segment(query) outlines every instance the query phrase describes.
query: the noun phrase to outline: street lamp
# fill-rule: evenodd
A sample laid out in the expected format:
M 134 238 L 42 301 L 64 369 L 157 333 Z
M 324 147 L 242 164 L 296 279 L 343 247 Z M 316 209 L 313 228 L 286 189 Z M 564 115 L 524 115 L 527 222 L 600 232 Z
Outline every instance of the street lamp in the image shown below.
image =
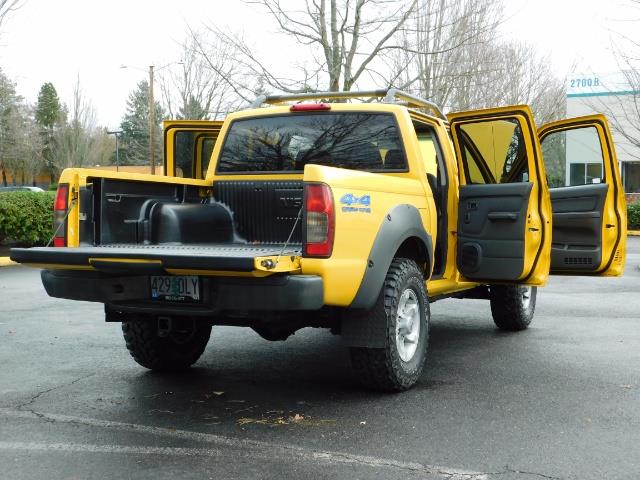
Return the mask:
M 183 65 L 183 61 L 177 61 L 171 62 L 156 69 L 154 65 L 150 65 L 148 68 L 149 76 L 149 91 L 148 95 L 149 99 L 149 154 L 151 169 L 151 174 L 155 175 L 155 151 L 154 147 L 155 129 L 155 117 L 156 115 L 154 97 L 154 71 L 158 71 L 175 64 Z M 130 67 L 126 65 L 121 65 L 120 69 L 132 68 L 142 70 L 140 67 Z
M 112 134 L 115 136 L 116 146 L 116 170 L 118 173 L 119 169 L 119 145 L 118 141 L 119 137 L 123 134 L 123 130 L 117 130 L 113 131 L 107 131 L 108 134 Z

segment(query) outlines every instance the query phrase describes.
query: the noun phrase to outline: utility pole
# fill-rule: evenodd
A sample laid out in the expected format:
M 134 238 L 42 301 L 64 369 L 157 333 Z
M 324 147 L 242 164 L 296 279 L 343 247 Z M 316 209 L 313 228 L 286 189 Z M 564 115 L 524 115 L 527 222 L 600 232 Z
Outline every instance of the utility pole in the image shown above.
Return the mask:
M 149 68 L 149 138 L 149 149 L 151 170 L 151 174 L 155 176 L 155 150 L 154 146 L 155 130 L 155 113 L 154 90 L 154 67 L 152 64 Z

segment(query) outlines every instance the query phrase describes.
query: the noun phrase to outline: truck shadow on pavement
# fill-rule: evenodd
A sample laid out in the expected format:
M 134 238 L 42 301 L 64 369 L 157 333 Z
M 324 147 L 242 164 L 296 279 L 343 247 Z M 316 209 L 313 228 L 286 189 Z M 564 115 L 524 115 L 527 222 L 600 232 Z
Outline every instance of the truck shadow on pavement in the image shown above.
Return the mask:
M 417 398 L 431 390 L 436 396 L 440 390 L 466 381 L 482 351 L 487 352 L 487 343 L 499 336 L 493 327 L 483 322 L 477 325 L 442 323 L 432 324 L 430 349 L 425 372 L 414 389 L 399 395 L 376 392 L 360 387 L 350 368 L 348 351 L 343 347 L 339 339 L 323 331 L 303 330 L 286 342 L 275 343 L 264 341 L 250 331 L 225 327 L 220 333 L 214 328 L 211 344 L 196 366 L 183 373 L 162 373 L 138 371 L 127 379 L 128 391 L 119 393 L 136 401 L 129 407 L 153 417 L 187 417 L 182 420 L 213 425 L 234 423 L 242 427 L 251 424 L 270 426 L 297 424 L 311 426 L 331 425 L 337 421 L 341 411 L 348 404 L 348 410 L 372 408 L 381 401 L 396 403 L 407 397 Z

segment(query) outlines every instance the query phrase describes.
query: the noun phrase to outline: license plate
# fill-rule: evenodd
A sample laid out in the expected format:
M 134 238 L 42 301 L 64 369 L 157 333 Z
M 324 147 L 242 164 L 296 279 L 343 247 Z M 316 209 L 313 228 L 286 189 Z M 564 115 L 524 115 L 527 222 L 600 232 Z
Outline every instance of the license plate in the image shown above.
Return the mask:
M 150 276 L 151 292 L 151 299 L 162 300 L 177 302 L 196 302 L 200 300 L 200 294 L 199 277 L 195 276 Z

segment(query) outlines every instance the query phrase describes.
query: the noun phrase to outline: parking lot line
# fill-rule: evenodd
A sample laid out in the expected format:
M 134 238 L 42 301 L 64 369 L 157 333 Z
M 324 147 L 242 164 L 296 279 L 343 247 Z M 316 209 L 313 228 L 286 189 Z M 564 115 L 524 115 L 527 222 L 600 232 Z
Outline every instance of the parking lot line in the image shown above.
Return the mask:
M 0 416 L 57 422 L 103 428 L 112 430 L 150 434 L 184 440 L 189 440 L 240 449 L 248 456 L 278 458 L 290 461 L 292 457 L 300 460 L 357 465 L 366 467 L 399 469 L 439 476 L 453 480 L 488 480 L 487 474 L 452 468 L 356 454 L 308 449 L 293 445 L 279 444 L 255 440 L 241 439 L 213 434 L 96 419 L 88 417 L 82 417 L 0 408 Z M 218 450 L 199 448 L 137 446 L 33 442 L 14 442 L 0 441 L 0 450 L 17 450 L 37 452 L 75 452 L 154 455 L 197 456 L 219 457 L 224 455 Z

